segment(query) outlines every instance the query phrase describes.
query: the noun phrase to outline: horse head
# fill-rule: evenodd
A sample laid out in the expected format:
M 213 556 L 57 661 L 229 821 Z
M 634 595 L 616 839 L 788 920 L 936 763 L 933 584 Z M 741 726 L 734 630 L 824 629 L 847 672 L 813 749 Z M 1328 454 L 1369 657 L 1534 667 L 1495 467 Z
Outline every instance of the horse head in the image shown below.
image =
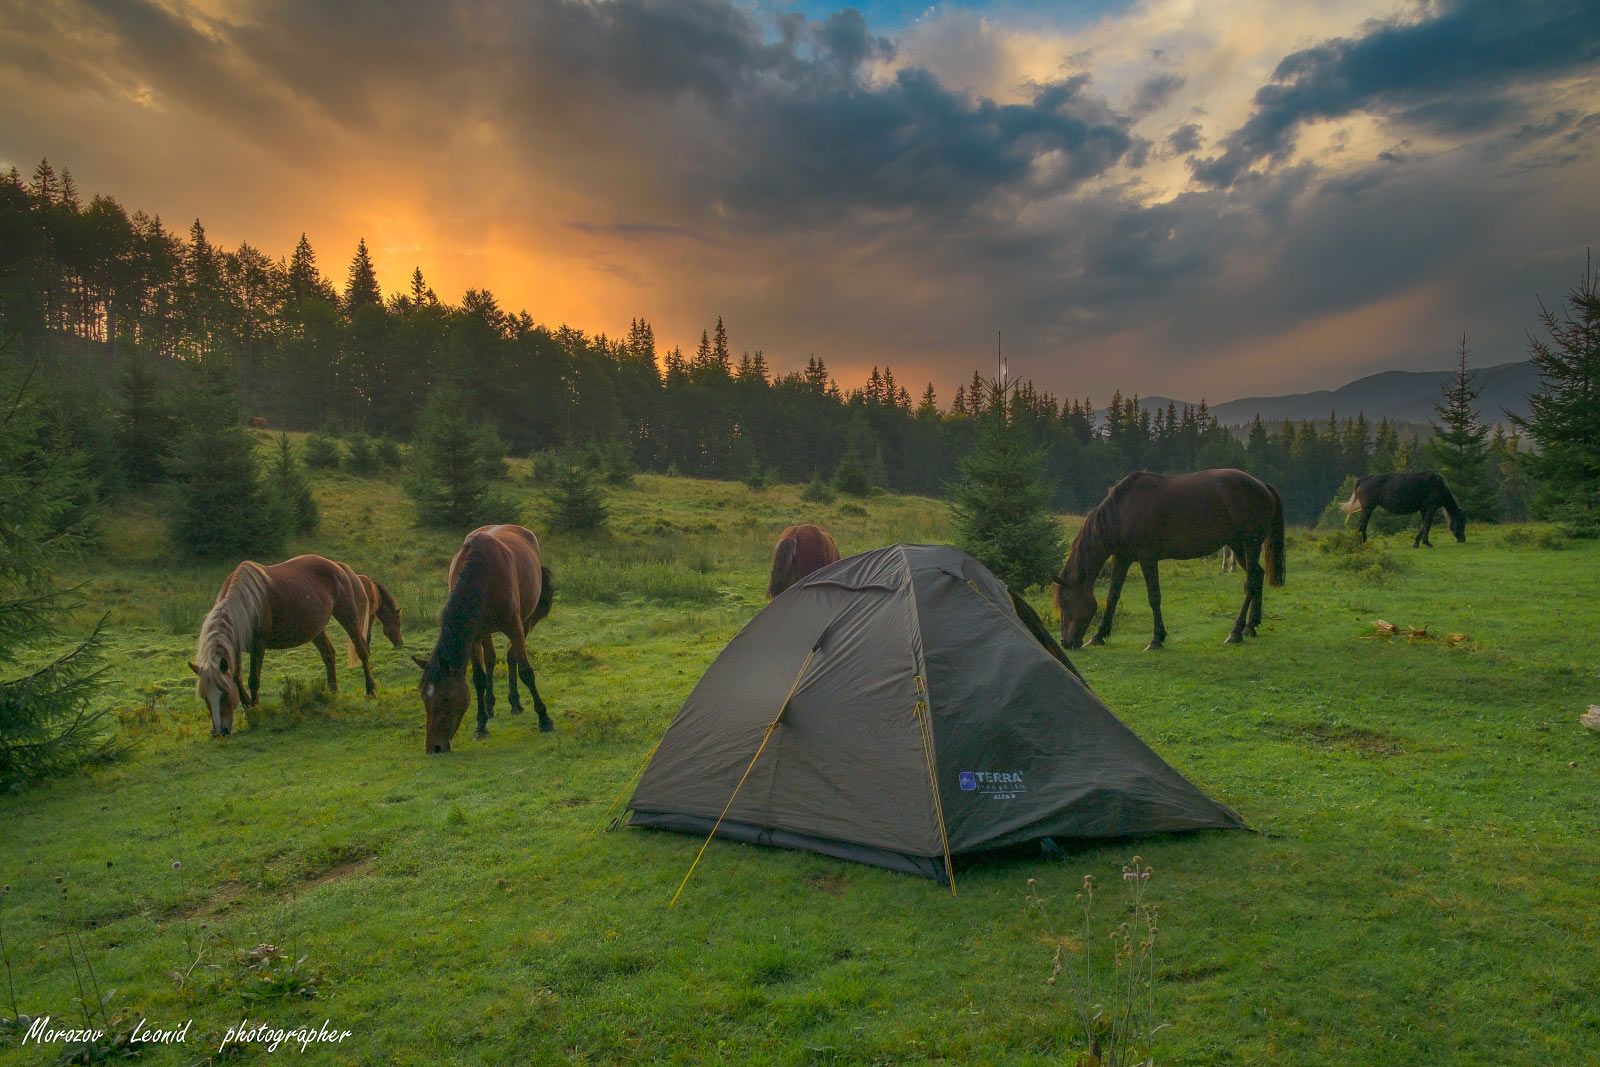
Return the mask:
M 404 646 L 401 628 L 401 610 L 395 600 L 382 585 L 374 582 L 378 595 L 375 615 L 385 635 L 396 649 Z
M 421 670 L 419 689 L 425 708 L 426 726 L 425 751 L 431 755 L 451 751 L 451 742 L 470 703 L 470 698 L 465 669 L 453 670 L 434 657 L 412 656 L 413 660 Z
M 1092 584 L 1062 583 L 1058 580 L 1054 588 L 1055 605 L 1061 620 L 1061 644 L 1068 649 L 1082 648 L 1083 638 L 1099 609 Z
M 199 699 L 208 706 L 211 716 L 212 736 L 228 736 L 232 731 L 234 712 L 241 701 L 240 693 L 225 655 L 219 655 L 215 662 L 199 665 L 191 661 L 187 664 L 197 677 L 196 693 Z
M 1458 543 L 1466 543 L 1466 520 L 1464 512 L 1458 510 L 1449 517 L 1449 526 L 1451 531 Z

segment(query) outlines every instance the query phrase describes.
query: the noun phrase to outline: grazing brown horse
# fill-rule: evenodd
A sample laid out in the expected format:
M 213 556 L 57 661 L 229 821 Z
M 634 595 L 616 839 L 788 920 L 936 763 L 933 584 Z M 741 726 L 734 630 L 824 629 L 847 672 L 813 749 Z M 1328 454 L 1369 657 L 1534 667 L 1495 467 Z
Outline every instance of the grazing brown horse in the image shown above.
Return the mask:
M 1458 542 L 1465 542 L 1466 518 L 1442 475 L 1434 471 L 1372 475 L 1359 479 L 1351 497 L 1339 507 L 1347 516 L 1360 512 L 1359 530 L 1362 541 L 1366 542 L 1368 525 L 1374 509 L 1381 507 L 1395 514 L 1422 513 L 1422 522 L 1413 540 L 1413 546 L 1433 547 L 1429 536 L 1439 508 L 1443 508 L 1449 516 L 1449 527 Z
M 401 611 L 395 599 L 383 585 L 366 575 L 355 575 L 365 593 L 369 608 L 368 623 L 366 631 L 367 642 L 370 650 L 372 621 L 376 620 L 395 649 L 404 646 L 401 628 Z
M 468 535 L 452 559 L 449 570 L 450 595 L 441 613 L 439 637 L 430 657 L 412 657 L 422 671 L 419 688 L 426 710 L 426 752 L 446 753 L 469 705 L 465 671 L 470 661 L 477 700 L 477 739 L 485 738 L 494 703 L 492 685 L 495 660 L 493 633 L 504 633 L 508 639 L 507 653 L 509 697 L 513 715 L 523 711 L 516 682 L 519 674 L 531 693 L 542 733 L 554 728 L 537 688 L 525 644 L 527 632 L 550 612 L 553 590 L 549 568 L 542 565 L 537 537 L 522 526 L 508 524 L 482 527 Z
M 1115 608 L 1129 568 L 1136 561 L 1143 573 L 1154 618 L 1154 635 L 1146 649 L 1161 649 L 1167 634 L 1161 614 L 1158 560 L 1205 558 L 1226 545 L 1246 567 L 1246 597 L 1226 643 L 1239 643 L 1246 632 L 1253 637 L 1262 618 L 1262 578 L 1277 587 L 1284 582 L 1284 509 L 1276 489 L 1236 469 L 1216 469 L 1181 475 L 1131 474 L 1114 486 L 1086 518 L 1054 587 L 1055 605 L 1062 618 L 1062 643 L 1069 649 L 1078 648 L 1098 608 L 1093 587 L 1108 558 L 1114 562 L 1104 616 L 1091 644 L 1100 645 L 1111 633 Z M 1267 565 L 1265 571 L 1260 560 L 1264 548 Z
M 813 572 L 840 559 L 840 553 L 830 533 L 822 527 L 809 523 L 790 526 L 781 533 L 775 548 L 767 596 L 769 600 L 775 598 L 801 579 Z
M 228 576 L 202 625 L 195 660 L 188 664 L 197 677 L 197 695 L 211 710 L 213 736 L 227 736 L 231 731 L 234 711 L 240 703 L 257 704 L 261 664 L 266 649 L 285 649 L 313 642 L 323 658 L 329 691 L 337 689 L 334 649 L 325 631 L 330 617 L 337 620 L 348 636 L 352 650 L 363 669 L 367 696 L 374 696 L 376 689 L 369 661 L 370 602 L 365 588 L 354 571 L 344 564 L 315 555 L 302 555 L 268 567 L 246 560 Z M 248 690 L 243 680 L 243 656 L 249 655 Z

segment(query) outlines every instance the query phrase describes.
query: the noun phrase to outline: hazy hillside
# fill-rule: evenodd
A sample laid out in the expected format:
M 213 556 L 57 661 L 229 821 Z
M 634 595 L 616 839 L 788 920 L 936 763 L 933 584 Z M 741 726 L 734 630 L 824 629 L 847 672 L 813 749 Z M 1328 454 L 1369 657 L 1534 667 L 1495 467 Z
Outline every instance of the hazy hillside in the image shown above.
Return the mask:
M 1335 389 L 1266 397 L 1248 397 L 1210 405 L 1210 412 L 1226 425 L 1246 424 L 1259 413 L 1265 421 L 1325 419 L 1331 410 L 1342 416 L 1363 413 L 1372 420 L 1384 417 L 1403 422 L 1425 422 L 1430 419 L 1443 382 L 1453 371 L 1386 371 L 1361 378 Z M 1483 390 L 1478 411 L 1485 422 L 1505 421 L 1504 411 L 1526 416 L 1528 409 L 1527 396 L 1539 387 L 1533 363 L 1519 360 L 1474 371 Z M 1152 396 L 1141 399 L 1141 406 L 1153 409 L 1166 407 L 1169 398 Z M 1179 406 L 1193 402 L 1177 400 Z

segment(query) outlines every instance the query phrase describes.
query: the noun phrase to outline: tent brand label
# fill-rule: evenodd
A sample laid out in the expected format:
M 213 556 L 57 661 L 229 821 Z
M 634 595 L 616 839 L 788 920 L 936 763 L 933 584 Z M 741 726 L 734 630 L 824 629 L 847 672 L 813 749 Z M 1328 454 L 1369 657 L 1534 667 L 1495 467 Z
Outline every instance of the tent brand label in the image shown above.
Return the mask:
M 995 800 L 1006 800 L 1013 799 L 1025 791 L 1022 772 L 1005 772 L 961 771 L 958 775 L 959 788 L 963 791 L 975 792 Z

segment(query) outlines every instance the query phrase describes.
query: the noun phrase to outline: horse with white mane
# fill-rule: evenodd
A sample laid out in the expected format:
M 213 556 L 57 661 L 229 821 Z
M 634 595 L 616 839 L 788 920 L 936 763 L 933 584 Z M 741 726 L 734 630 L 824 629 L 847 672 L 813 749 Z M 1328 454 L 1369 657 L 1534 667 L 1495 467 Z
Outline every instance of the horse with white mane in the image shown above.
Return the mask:
M 330 618 L 336 619 L 349 637 L 351 665 L 361 664 L 368 697 L 375 695 L 376 687 L 370 665 L 368 638 L 374 614 L 379 614 L 392 641 L 399 645 L 399 613 L 387 591 L 374 581 L 372 591 L 350 566 L 315 555 L 302 555 L 270 567 L 246 560 L 227 577 L 201 628 L 196 657 L 188 666 L 197 675 L 197 696 L 210 709 L 213 737 L 231 734 L 234 710 L 241 704 L 257 704 L 262 657 L 267 649 L 285 649 L 313 642 L 322 656 L 330 692 L 337 688 L 333 646 L 324 630 Z M 242 664 L 246 654 L 249 658 L 248 688 Z

